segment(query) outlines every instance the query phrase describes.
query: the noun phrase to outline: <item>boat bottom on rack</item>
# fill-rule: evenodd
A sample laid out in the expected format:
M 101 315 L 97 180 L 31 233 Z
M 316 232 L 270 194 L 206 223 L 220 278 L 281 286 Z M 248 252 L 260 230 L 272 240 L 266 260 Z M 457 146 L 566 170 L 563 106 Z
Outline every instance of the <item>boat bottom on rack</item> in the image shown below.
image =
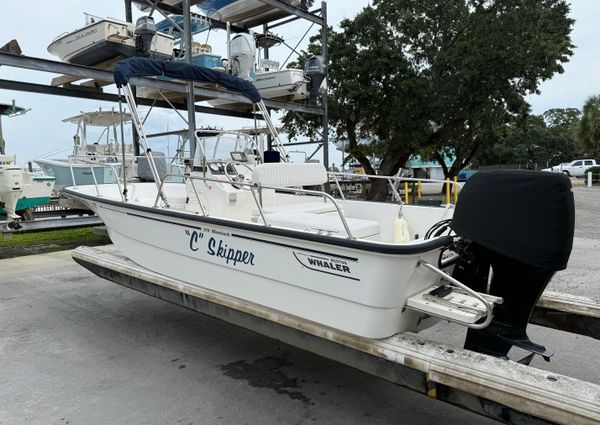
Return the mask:
M 577 424 L 596 424 L 600 419 L 600 386 L 565 376 L 551 373 L 511 361 L 492 357 L 427 341 L 408 334 L 399 334 L 388 338 L 375 340 L 355 336 L 317 323 L 217 292 L 205 289 L 153 272 L 134 263 L 114 250 L 80 247 L 72 253 L 74 260 L 100 277 L 149 295 L 222 320 L 297 347 L 337 361 L 421 393 L 509 424 L 546 424 L 550 423 Z M 565 310 L 556 294 L 548 302 Z M 582 313 L 576 307 L 573 312 Z M 598 314 L 598 305 L 593 311 Z

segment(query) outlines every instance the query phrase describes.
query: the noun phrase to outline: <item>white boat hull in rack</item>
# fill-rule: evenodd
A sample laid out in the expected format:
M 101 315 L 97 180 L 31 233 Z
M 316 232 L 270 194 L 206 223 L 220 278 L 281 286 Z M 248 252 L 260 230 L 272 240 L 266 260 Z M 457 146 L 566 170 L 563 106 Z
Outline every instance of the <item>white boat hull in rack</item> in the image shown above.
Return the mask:
M 58 37 L 48 47 L 48 52 L 58 57 L 62 62 L 91 66 L 121 57 L 130 57 L 136 55 L 136 47 L 134 35 L 134 25 L 129 23 L 110 18 L 104 18 L 96 21 L 92 21 L 82 28 Z M 173 53 L 174 40 L 172 36 L 157 32 L 151 43 L 150 52 L 154 58 L 167 60 L 171 58 Z
M 307 80 L 302 70 L 294 69 L 287 69 L 282 70 L 257 73 L 252 83 L 255 85 L 262 98 L 267 99 L 289 102 L 301 102 L 308 98 Z M 227 109 L 241 106 L 228 100 L 220 99 L 213 99 L 208 101 L 212 106 Z

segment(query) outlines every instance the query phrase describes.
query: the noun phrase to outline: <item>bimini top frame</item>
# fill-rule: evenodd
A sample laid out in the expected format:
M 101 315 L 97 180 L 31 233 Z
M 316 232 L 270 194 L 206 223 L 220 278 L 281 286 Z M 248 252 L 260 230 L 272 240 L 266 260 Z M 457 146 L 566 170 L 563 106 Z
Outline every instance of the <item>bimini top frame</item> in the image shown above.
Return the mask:
M 250 102 L 258 107 L 268 127 L 276 142 L 275 146 L 280 152 L 283 158 L 287 161 L 287 154 L 278 136 L 277 130 L 258 91 L 252 83 L 224 72 L 217 71 L 177 61 L 171 62 L 138 57 L 132 57 L 119 62 L 115 67 L 113 77 L 121 96 L 121 89 L 124 89 L 125 97 L 130 109 L 134 125 L 140 138 L 140 142 L 149 160 L 149 165 L 161 197 L 167 206 L 167 200 L 161 190 L 161 180 L 155 165 L 139 115 L 134 95 L 129 85 L 130 78 L 135 77 L 160 76 L 187 81 L 217 84 L 229 90 L 237 92 L 247 97 Z

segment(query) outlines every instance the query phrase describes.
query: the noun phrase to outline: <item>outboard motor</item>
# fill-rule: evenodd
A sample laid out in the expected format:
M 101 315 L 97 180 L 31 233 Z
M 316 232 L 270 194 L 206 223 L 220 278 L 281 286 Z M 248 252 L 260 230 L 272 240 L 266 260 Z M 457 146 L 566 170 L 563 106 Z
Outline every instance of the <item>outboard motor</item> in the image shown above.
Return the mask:
M 134 34 L 135 34 L 136 52 L 136 56 L 146 57 L 150 57 L 151 44 L 154 37 L 156 33 L 156 28 L 155 23 L 153 18 L 149 16 L 144 16 L 137 19 Z
M 19 217 L 16 213 L 17 204 L 22 194 L 24 186 L 23 172 L 20 167 L 12 166 L 0 168 L 0 200 L 4 205 L 4 209 L 8 218 L 11 220 L 17 220 Z
M 304 68 L 304 72 L 310 81 L 308 85 L 309 93 L 309 103 L 315 105 L 322 106 L 322 92 L 321 87 L 326 77 L 326 66 L 322 56 L 313 56 L 305 62 Z
M 233 75 L 246 80 L 252 80 L 255 75 L 256 43 L 254 36 L 250 34 L 242 33 L 236 35 L 231 39 L 230 46 L 230 58 L 229 62 Z
M 476 291 L 502 297 L 503 303 L 495 306 L 493 322 L 483 330 L 468 329 L 465 348 L 494 356 L 505 357 L 513 345 L 544 357 L 547 362 L 554 352 L 545 347 L 531 342 L 526 333 L 527 324 L 536 303 L 555 272 L 566 268 L 572 248 L 574 229 L 574 201 L 569 178 L 558 173 L 523 171 L 479 172 L 472 176 L 462 190 L 450 227 L 462 238 L 458 243 L 458 250 L 462 255 L 455 267 L 453 276 Z

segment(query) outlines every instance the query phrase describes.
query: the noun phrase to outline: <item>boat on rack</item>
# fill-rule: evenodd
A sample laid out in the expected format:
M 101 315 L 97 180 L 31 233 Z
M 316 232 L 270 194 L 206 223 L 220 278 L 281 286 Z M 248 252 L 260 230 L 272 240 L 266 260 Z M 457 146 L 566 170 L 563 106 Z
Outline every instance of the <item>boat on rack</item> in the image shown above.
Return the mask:
M 170 35 L 177 41 L 183 38 L 182 30 L 185 28 L 183 15 L 171 15 L 156 23 L 156 31 Z M 191 21 L 191 34 L 192 36 L 208 30 L 210 25 L 207 19 L 203 17 L 192 16 L 190 19 Z
M 167 177 L 148 183 L 121 184 L 69 187 L 65 192 L 88 203 L 104 221 L 113 242 L 125 256 L 151 271 L 362 337 L 383 338 L 400 332 L 420 330 L 442 319 L 468 326 L 466 348 L 504 358 L 513 344 L 548 358 L 553 351 L 530 341 L 525 330 L 533 307 L 555 271 L 565 268 L 571 251 L 574 225 L 574 206 L 570 182 L 565 176 L 531 172 L 497 172 L 476 174 L 464 186 L 458 206 L 429 207 L 336 199 L 319 188 L 328 181 L 328 173 L 321 164 L 280 162 L 286 157 L 270 117 L 263 116 L 280 152 L 236 151 L 216 159 L 207 157 L 205 145 L 200 147 L 186 174 L 184 183 L 170 183 Z M 216 80 L 215 71 L 199 70 L 192 66 L 132 58 L 117 64 L 114 81 L 124 90 L 142 145 L 147 145 L 128 80 L 131 75 L 162 75 L 198 80 Z M 220 83 L 247 96 L 261 112 L 266 110 L 258 93 L 249 83 L 229 75 Z M 385 179 L 393 186 L 394 176 L 365 176 Z M 152 153 L 147 151 L 152 165 Z
M 260 47 L 267 43 L 271 47 L 284 41 L 278 37 L 261 35 L 255 35 L 242 33 L 236 35 L 231 39 L 230 48 L 229 63 L 233 74 L 243 79 L 251 81 L 263 98 L 288 102 L 304 102 L 309 96 L 309 89 L 310 79 L 306 76 L 304 71 L 299 69 L 279 69 L 279 63 L 275 61 L 266 59 L 259 60 L 257 66 L 257 59 L 260 55 Z M 212 106 L 224 109 L 243 110 L 249 106 L 222 99 L 212 99 L 208 101 Z
M 89 14 L 85 14 L 86 21 L 85 26 L 74 31 L 58 35 L 47 48 L 48 52 L 58 57 L 61 61 L 69 63 L 90 66 L 94 66 L 102 64 L 110 64 L 119 59 L 144 54 L 157 59 L 169 59 L 173 56 L 174 36 L 161 32 L 156 32 L 152 18 L 144 17 L 139 19 L 136 25 L 110 17 L 104 18 L 97 17 Z
M 85 112 L 75 116 L 64 119 L 62 122 L 75 124 L 77 129 L 73 139 L 73 150 L 71 155 L 63 159 L 51 159 L 39 158 L 34 160 L 44 173 L 55 178 L 55 186 L 56 196 L 60 196 L 60 192 L 65 186 L 115 183 L 122 172 L 123 154 L 123 145 L 125 150 L 125 163 L 127 179 L 136 176 L 134 152 L 132 144 L 122 144 L 118 135 L 121 123 L 125 124 L 131 122 L 131 114 L 127 113 L 121 114 L 113 110 L 105 111 L 99 109 L 95 111 Z M 92 139 L 89 133 L 91 128 L 101 129 L 96 139 Z
M 259 0 L 205 0 L 198 3 L 197 7 L 209 17 L 224 22 L 229 22 L 234 25 L 246 28 L 250 28 L 288 16 L 288 13 L 280 9 L 264 3 Z M 306 10 L 313 1 L 303 0 L 283 0 L 283 3 Z
M 7 214 L 9 228 L 19 228 L 20 212 L 42 205 L 50 203 L 55 179 L 38 171 L 34 171 L 32 167 L 26 168 L 19 167 L 16 163 L 16 155 L 6 155 L 1 122 L 2 116 L 14 117 L 25 113 L 29 110 L 13 104 L 0 104 L 0 214 Z

